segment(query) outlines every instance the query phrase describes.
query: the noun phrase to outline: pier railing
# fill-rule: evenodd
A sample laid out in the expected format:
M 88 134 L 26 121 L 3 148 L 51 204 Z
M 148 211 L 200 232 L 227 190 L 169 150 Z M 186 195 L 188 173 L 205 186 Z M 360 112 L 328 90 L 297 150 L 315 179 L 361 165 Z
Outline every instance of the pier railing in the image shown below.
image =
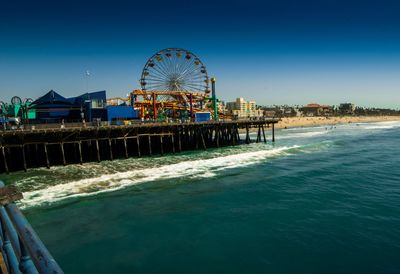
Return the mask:
M 0 269 L 0 273 L 11 273 L 15 274 L 24 273 L 32 274 L 37 273 L 51 273 L 55 274 L 63 272 L 57 263 L 51 255 L 29 223 L 17 206 L 13 202 L 22 198 L 22 194 L 13 186 L 5 187 L 3 182 L 0 181 Z

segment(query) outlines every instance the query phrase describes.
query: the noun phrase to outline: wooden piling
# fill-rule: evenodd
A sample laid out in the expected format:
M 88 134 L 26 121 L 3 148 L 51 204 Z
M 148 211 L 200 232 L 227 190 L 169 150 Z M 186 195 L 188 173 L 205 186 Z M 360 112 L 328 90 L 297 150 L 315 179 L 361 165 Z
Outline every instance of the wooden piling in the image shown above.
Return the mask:
M 35 143 L 35 160 L 37 164 L 40 163 L 40 159 L 41 160 L 39 156 L 40 156 L 39 149 L 39 147 L 37 143 Z
M 149 150 L 149 155 L 152 155 L 152 150 L 151 141 L 151 137 L 152 136 L 148 135 Z
M 128 152 L 127 145 L 127 141 L 126 136 L 123 141 L 124 141 L 125 156 L 125 158 L 128 158 L 129 157 Z
M 23 145 L 20 146 L 21 148 L 23 162 L 23 166 L 25 173 L 27 170 L 27 164 L 26 160 L 25 149 Z
M 203 148 L 205 151 L 207 149 L 203 134 L 203 132 L 204 131 L 200 130 L 200 134 L 202 142 Z
M 265 126 L 261 125 L 262 129 L 263 139 L 265 144 L 267 142 L 266 139 L 264 127 Z
M 140 137 L 138 134 L 136 137 L 137 149 L 137 153 L 139 158 L 141 156 L 140 145 Z
M 250 142 L 249 130 L 249 126 L 247 124 L 246 127 L 246 144 L 249 144 Z
M 62 162 L 64 166 L 66 165 L 66 161 L 64 149 L 64 145 L 62 141 L 60 144 L 60 146 L 62 157 Z
M 160 152 L 162 156 L 164 154 L 163 143 L 163 136 L 161 133 L 160 138 Z
M 272 142 L 275 142 L 275 130 L 274 123 L 272 123 Z
M 86 142 L 89 154 L 89 160 L 92 161 L 93 159 L 93 151 L 92 140 L 87 140 Z
M 9 170 L 7 161 L 5 151 L 5 149 L 3 145 L 1 148 L 3 158 L 4 166 L 5 170 L 8 175 L 9 171 Z
M 79 141 L 78 144 L 79 157 L 79 161 L 82 166 L 83 163 L 82 152 L 81 141 Z
M 171 136 L 171 140 L 172 150 L 173 154 L 175 154 L 175 145 L 174 134 L 169 135 Z
M 99 140 L 97 139 L 94 141 L 96 142 L 96 146 L 97 160 L 99 163 L 101 160 L 100 155 L 99 144 Z
M 182 151 L 181 136 L 181 131 L 178 127 L 178 147 L 180 153 Z
M 231 133 L 232 145 L 235 146 L 236 144 L 236 138 L 235 127 L 232 126 L 231 129 Z
M 109 148 L 110 160 L 113 161 L 113 155 L 112 146 L 112 142 L 110 138 L 108 140 Z
M 195 140 L 196 140 L 195 144 L 195 148 L 198 149 L 199 147 L 199 133 L 197 127 L 194 131 L 195 134 L 194 135 Z
M 44 149 L 46 160 L 46 166 L 49 170 L 50 166 L 49 158 L 48 156 L 47 143 L 44 144 Z
M 215 130 L 215 139 L 217 148 L 219 148 L 219 128 L 218 126 Z

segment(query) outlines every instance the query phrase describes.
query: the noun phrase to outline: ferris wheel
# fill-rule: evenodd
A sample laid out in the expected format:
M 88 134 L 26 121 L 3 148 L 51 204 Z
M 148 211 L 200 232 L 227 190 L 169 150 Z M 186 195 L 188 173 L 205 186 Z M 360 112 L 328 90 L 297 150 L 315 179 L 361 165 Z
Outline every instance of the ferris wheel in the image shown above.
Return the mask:
M 191 52 L 187 50 L 179 48 L 167 48 L 156 53 L 147 61 L 143 69 L 140 81 L 141 87 L 143 91 L 164 91 L 168 92 L 172 91 L 183 92 L 203 92 L 208 94 L 210 91 L 208 74 L 206 68 L 199 58 Z

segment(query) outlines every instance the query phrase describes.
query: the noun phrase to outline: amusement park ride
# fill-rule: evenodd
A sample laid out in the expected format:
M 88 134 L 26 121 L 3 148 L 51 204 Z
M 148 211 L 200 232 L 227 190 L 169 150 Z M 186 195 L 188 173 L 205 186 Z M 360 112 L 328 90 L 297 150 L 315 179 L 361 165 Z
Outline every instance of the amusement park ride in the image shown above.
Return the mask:
M 208 112 L 212 113 L 214 120 L 218 120 L 218 116 L 217 99 L 215 93 L 215 78 L 210 79 L 205 66 L 199 58 L 191 52 L 187 50 L 179 48 L 168 48 L 158 52 L 148 59 L 143 69 L 140 81 L 141 88 L 131 92 L 128 99 L 116 98 L 112 98 L 108 100 L 108 104 L 118 104 L 121 100 L 129 104 L 139 111 L 139 118 L 150 118 L 162 120 L 166 117 L 192 120 L 196 112 Z M 209 86 L 211 81 L 211 91 Z
M 27 99 L 22 100 L 21 98 L 17 96 L 13 96 L 11 99 L 11 103 L 8 103 L 0 101 L 0 116 L 1 120 L 5 120 L 7 116 L 8 117 L 16 117 L 21 119 L 25 121 L 29 118 L 34 118 L 34 113 L 30 111 L 29 110 L 29 106 L 32 104 L 33 100 L 29 98 Z

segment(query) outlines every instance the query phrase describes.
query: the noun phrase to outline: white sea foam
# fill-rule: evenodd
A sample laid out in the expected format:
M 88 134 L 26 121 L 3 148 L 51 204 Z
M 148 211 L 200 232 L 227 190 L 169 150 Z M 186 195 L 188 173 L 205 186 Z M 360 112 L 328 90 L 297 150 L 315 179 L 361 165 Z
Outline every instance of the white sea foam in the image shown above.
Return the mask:
M 366 129 L 390 129 L 400 127 L 400 122 L 398 121 L 387 121 L 389 122 L 385 122 L 371 123 L 363 124 L 363 128 Z
M 210 159 L 195 160 L 176 163 L 153 168 L 141 169 L 104 175 L 94 178 L 84 179 L 61 184 L 55 185 L 42 189 L 24 192 L 24 199 L 20 201 L 22 208 L 60 201 L 68 198 L 89 196 L 107 192 L 115 191 L 133 185 L 152 181 L 185 177 L 193 178 L 200 177 L 211 177 L 216 176 L 218 171 L 255 164 L 268 158 L 279 155 L 288 154 L 290 149 L 296 148 L 299 146 L 292 146 L 290 147 L 282 147 L 278 148 L 218 157 Z
M 292 133 L 287 135 L 279 136 L 279 139 L 284 139 L 301 138 L 308 138 L 323 135 L 327 134 L 330 131 L 326 130 L 322 130 L 324 131 L 312 131 L 297 133 Z
M 288 134 L 281 135 L 277 137 L 280 139 L 289 139 L 308 138 L 320 136 L 325 135 L 331 133 L 336 133 L 340 128 L 340 134 L 344 134 L 344 132 L 350 129 L 371 130 L 380 130 L 396 128 L 400 127 L 400 121 L 384 121 L 382 122 L 367 122 L 346 124 L 330 125 L 319 127 L 297 128 L 290 129 L 286 129 L 282 132 Z M 354 134 L 354 131 L 350 131 L 348 132 Z M 303 131 L 308 130 L 304 132 L 297 132 L 299 131 Z M 361 130 L 359 133 L 363 134 Z M 322 127 L 325 130 L 321 130 Z

